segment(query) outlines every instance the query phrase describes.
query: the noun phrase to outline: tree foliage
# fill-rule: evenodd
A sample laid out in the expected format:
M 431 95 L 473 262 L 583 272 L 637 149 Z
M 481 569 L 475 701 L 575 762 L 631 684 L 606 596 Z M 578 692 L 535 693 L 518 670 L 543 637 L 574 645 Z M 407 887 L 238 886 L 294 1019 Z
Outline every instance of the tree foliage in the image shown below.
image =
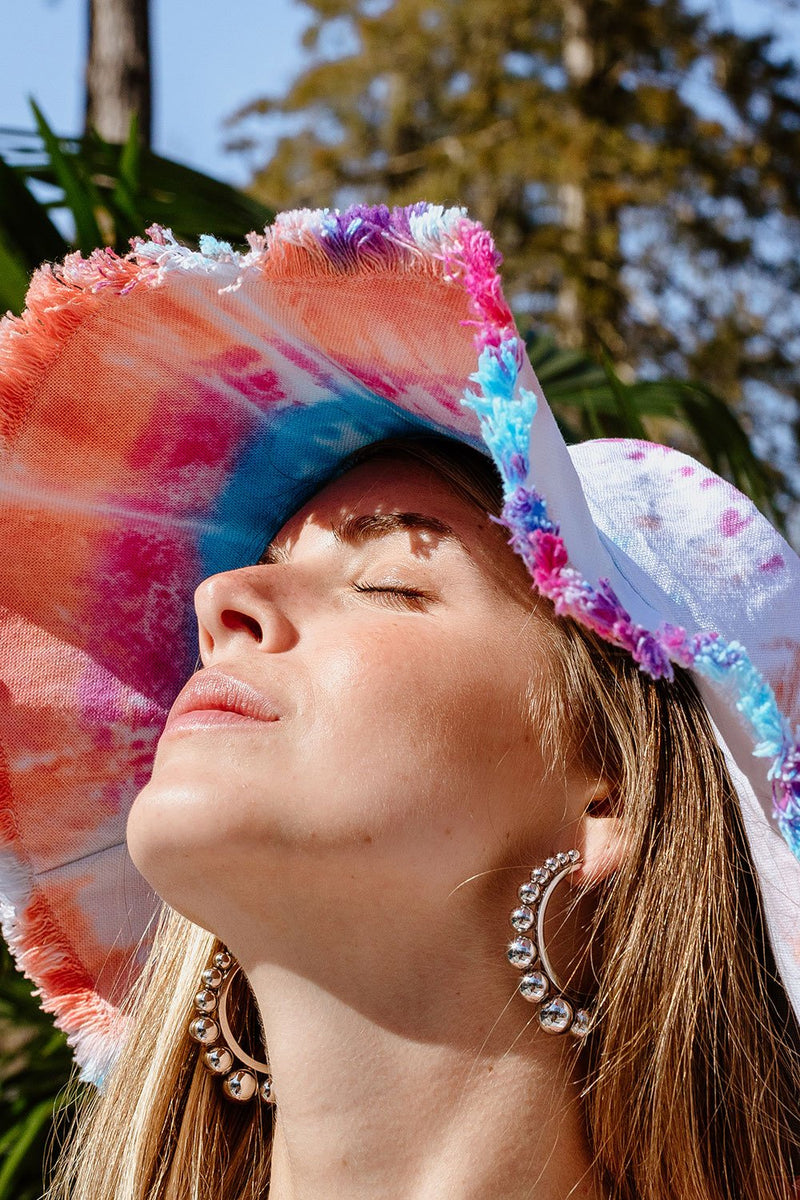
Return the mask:
M 94 131 L 80 138 L 57 136 L 36 104 L 32 103 L 36 131 L 0 130 L 0 310 L 21 310 L 30 274 L 42 261 L 59 259 L 75 248 L 87 253 L 97 246 L 110 245 L 124 254 L 132 237 L 141 235 L 153 222 L 171 228 L 179 239 L 191 243 L 210 230 L 225 241 L 242 242 L 248 230 L 261 227 L 272 218 L 271 210 L 232 186 L 147 150 L 140 145 L 137 118 L 132 119 L 124 145 L 111 144 Z M 67 218 L 69 232 L 53 219 L 57 211 Z M 46 201 L 38 193 L 43 185 L 50 192 Z
M 42 1159 L 53 1134 L 56 1116 L 71 1095 L 67 1088 L 72 1056 L 64 1038 L 41 1011 L 28 981 L 14 971 L 8 951 L 0 939 L 0 1200 L 37 1200 L 43 1189 Z
M 770 36 L 746 36 L 723 27 L 686 0 L 461 0 L 305 0 L 310 22 L 304 39 L 311 60 L 283 97 L 258 99 L 236 114 L 232 124 L 259 113 L 283 120 L 287 130 L 253 182 L 254 192 L 280 206 L 342 204 L 353 198 L 403 203 L 422 197 L 434 202 L 463 203 L 494 231 L 505 258 L 505 275 L 513 307 L 549 327 L 561 345 L 606 350 L 622 370 L 699 379 L 735 406 L 744 401 L 751 412 L 783 402 L 792 412 L 799 393 L 800 305 L 796 299 L 800 264 L 800 71 Z

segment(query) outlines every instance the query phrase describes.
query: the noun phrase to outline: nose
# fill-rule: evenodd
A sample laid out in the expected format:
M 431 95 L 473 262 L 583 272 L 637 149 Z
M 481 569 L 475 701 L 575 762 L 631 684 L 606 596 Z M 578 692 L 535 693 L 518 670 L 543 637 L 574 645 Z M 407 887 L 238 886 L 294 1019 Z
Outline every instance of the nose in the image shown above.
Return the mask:
M 275 566 L 249 567 L 213 575 L 202 582 L 196 590 L 194 600 L 198 623 L 200 656 L 205 667 L 224 656 L 232 649 L 277 653 L 290 649 L 297 642 L 297 632 L 294 625 L 276 599 L 270 576 L 282 568 Z

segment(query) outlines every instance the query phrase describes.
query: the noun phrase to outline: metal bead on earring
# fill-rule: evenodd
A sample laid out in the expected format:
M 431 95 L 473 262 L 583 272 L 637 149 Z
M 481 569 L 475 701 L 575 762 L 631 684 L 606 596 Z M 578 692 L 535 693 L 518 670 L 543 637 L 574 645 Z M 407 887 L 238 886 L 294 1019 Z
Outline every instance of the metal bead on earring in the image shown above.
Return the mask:
M 540 1005 L 538 1016 L 541 1029 L 554 1034 L 571 1033 L 575 1038 L 582 1039 L 591 1031 L 594 1017 L 593 1007 L 585 999 L 570 993 L 558 981 L 547 952 L 544 931 L 544 922 L 547 905 L 555 887 L 577 869 L 581 862 L 579 850 L 573 849 L 567 852 L 560 852 L 532 870 L 530 877 L 518 889 L 519 906 L 511 914 L 510 922 L 517 935 L 507 947 L 507 957 L 512 966 L 525 972 L 518 985 L 518 992 L 529 1002 Z
M 262 1102 L 274 1104 L 275 1100 L 269 1064 L 254 1059 L 243 1050 L 232 1033 L 227 1014 L 227 1001 L 231 985 L 240 968 L 228 951 L 224 949 L 215 953 L 211 965 L 201 973 L 201 986 L 195 997 L 194 1004 L 196 1014 L 189 1023 L 188 1031 L 191 1038 L 203 1047 L 202 1063 L 209 1072 L 222 1078 L 223 1093 L 229 1098 L 239 1102 L 250 1101 L 257 1092 Z

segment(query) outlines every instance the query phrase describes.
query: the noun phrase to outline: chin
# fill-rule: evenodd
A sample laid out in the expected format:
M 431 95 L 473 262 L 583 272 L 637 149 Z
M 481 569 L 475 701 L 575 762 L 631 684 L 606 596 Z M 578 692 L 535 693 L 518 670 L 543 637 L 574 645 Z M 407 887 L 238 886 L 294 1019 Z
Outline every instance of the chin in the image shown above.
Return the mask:
M 207 920 L 195 911 L 205 890 L 207 900 L 209 879 L 229 864 L 225 861 L 234 845 L 232 831 L 221 827 L 219 798 L 203 787 L 165 787 L 164 782 L 154 776 L 138 795 L 128 815 L 126 837 L 129 854 L 138 871 L 165 902 L 197 923 L 207 926 Z M 222 846 L 229 852 L 221 855 Z

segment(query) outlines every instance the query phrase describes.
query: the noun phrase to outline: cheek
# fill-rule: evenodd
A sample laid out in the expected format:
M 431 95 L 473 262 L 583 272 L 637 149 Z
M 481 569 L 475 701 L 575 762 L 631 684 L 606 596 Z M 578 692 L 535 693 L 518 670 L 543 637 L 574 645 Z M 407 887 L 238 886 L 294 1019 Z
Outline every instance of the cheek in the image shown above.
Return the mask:
M 532 668 L 509 662 L 508 636 L 488 641 L 481 631 L 455 629 L 444 640 L 438 630 L 382 621 L 379 627 L 360 627 L 357 636 L 320 639 L 293 668 L 303 702 L 284 727 L 250 739 L 188 739 L 161 745 L 152 780 L 137 800 L 129 820 L 128 839 L 134 862 L 162 896 L 190 916 L 198 881 L 212 877 L 252 879 L 254 872 L 283 872 L 301 856 L 313 873 L 327 865 L 345 867 L 367 849 L 385 874 L 397 869 L 430 872 L 430 861 L 445 861 L 459 877 L 501 854 L 536 804 L 543 770 L 535 733 L 521 702 Z
M 521 701 L 528 675 L 501 668 L 504 658 L 498 645 L 488 644 L 485 637 L 452 636 L 445 640 L 420 625 L 398 636 L 396 630 L 371 631 L 352 646 L 331 648 L 316 676 L 315 695 L 316 718 L 302 743 L 310 771 L 326 777 L 329 809 L 335 795 L 343 806 L 361 806 L 365 816 L 372 807 L 373 819 L 406 821 L 416 813 L 429 815 L 437 809 L 452 816 L 454 805 L 462 813 L 486 804 L 487 794 L 525 787 L 525 778 L 532 779 L 541 772 L 535 736 Z

